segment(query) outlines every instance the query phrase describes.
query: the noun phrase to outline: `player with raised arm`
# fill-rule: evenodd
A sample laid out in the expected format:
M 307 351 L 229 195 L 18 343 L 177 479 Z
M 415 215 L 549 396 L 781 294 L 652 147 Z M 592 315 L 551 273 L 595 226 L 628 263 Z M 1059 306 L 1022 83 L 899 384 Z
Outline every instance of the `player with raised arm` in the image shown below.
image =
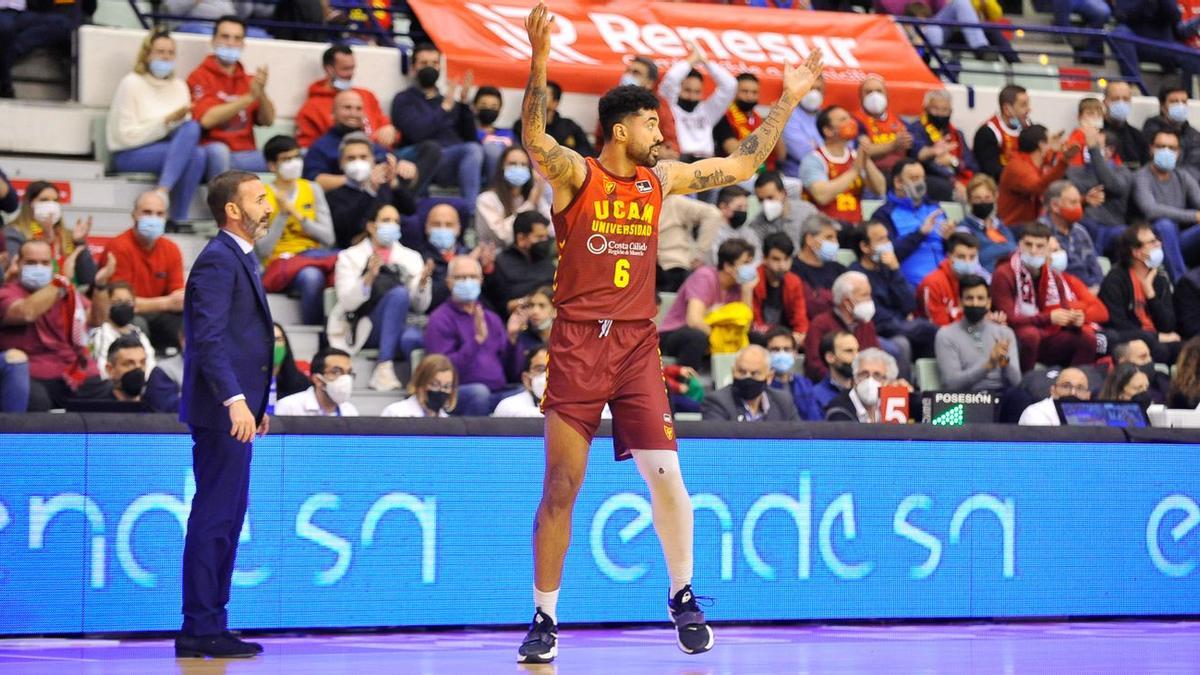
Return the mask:
M 803 64 L 785 66 L 782 95 L 760 127 L 742 141 L 733 155 L 690 163 L 656 162 L 663 139 L 658 127 L 658 100 L 652 92 L 637 86 L 618 86 L 599 100 L 599 115 L 605 142 L 599 159 L 585 159 L 546 134 L 547 64 L 553 19 L 544 3 L 537 4 L 525 21 L 532 52 L 531 72 L 523 104 L 523 142 L 537 168 L 553 188 L 553 216 L 559 252 L 554 298 L 558 312 L 549 340 L 548 382 L 542 405 L 546 416 L 543 492 L 534 523 L 534 619 L 517 657 L 523 663 L 550 663 L 557 655 L 557 596 L 570 535 L 572 510 L 585 473 L 588 451 L 606 402 L 611 406 L 616 460 L 633 459 L 650 490 L 653 521 L 667 564 L 670 580 L 668 611 L 677 629 L 679 649 L 692 655 L 710 650 L 715 639 L 691 590 L 693 559 L 693 510 L 680 471 L 672 416 L 665 391 L 656 328 L 655 279 L 659 220 L 663 197 L 722 187 L 747 180 L 769 156 L 795 106 L 821 73 L 822 56 L 815 50 Z

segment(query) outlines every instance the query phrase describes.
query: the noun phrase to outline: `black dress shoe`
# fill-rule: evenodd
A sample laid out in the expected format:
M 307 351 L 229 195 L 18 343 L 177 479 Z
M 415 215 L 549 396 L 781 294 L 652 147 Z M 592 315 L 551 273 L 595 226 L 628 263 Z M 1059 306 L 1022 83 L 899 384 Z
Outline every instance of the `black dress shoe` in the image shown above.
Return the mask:
M 179 635 L 175 641 L 175 652 L 177 658 L 250 658 L 256 656 L 262 650 L 257 650 L 248 643 L 243 642 L 226 633 L 212 636 L 193 636 Z
M 259 643 L 242 640 L 229 631 L 225 631 L 223 635 L 251 648 L 257 653 L 261 653 L 264 651 L 263 646 Z

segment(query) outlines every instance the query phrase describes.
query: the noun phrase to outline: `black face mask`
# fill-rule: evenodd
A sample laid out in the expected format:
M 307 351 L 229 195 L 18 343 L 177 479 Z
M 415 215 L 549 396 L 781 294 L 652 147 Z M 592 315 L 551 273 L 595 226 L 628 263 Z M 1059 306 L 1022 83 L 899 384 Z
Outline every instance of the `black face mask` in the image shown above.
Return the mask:
M 964 306 L 962 309 L 965 317 L 969 323 L 974 324 L 978 323 L 984 319 L 988 311 L 988 307 L 978 306 Z
M 435 412 L 441 411 L 447 403 L 450 397 L 450 393 L 441 391 L 427 390 L 425 393 L 426 402 L 427 406 Z
M 548 239 L 536 243 L 531 246 L 530 251 L 531 258 L 535 261 L 540 261 L 548 257 L 552 251 L 552 241 Z
M 1153 403 L 1151 395 L 1149 391 L 1145 391 L 1131 398 L 1131 400 L 1139 405 L 1144 411 Z
M 980 220 L 984 220 L 993 213 L 995 206 L 993 202 L 987 202 L 983 203 L 976 203 L 971 205 L 971 212 L 973 216 Z
M 748 113 L 752 111 L 757 105 L 757 101 L 747 102 L 749 101 L 736 100 L 735 104 L 740 111 L 744 113 Z
M 134 316 L 135 310 L 134 303 L 120 303 L 110 306 L 109 317 L 113 324 L 119 327 L 125 327 L 131 322 Z
M 416 77 L 418 85 L 423 88 L 430 88 L 434 86 L 439 78 L 440 72 L 438 68 L 430 66 L 426 66 L 417 71 Z
M 746 221 L 747 214 L 746 211 L 738 210 L 734 210 L 729 220 L 729 223 L 732 228 L 737 229 L 743 226 Z
M 119 386 L 122 392 L 129 397 L 136 397 L 140 395 L 145 385 L 145 374 L 143 370 L 139 369 L 135 369 L 125 373 L 120 379 Z
M 927 115 L 928 121 L 936 128 L 940 130 L 944 130 L 948 128 L 950 124 L 950 117 L 948 116 Z
M 497 119 L 499 114 L 499 110 L 491 109 L 478 110 L 477 117 L 481 125 L 488 126 L 492 125 Z
M 853 373 L 852 364 L 846 363 L 839 363 L 834 366 L 834 369 L 841 377 L 849 379 L 853 377 Z
M 1149 382 L 1153 383 L 1157 373 L 1153 362 L 1138 366 L 1138 367 L 1141 372 L 1145 374 Z
M 1059 397 L 1057 400 L 1064 403 L 1074 403 L 1083 401 L 1077 396 L 1072 395 L 1068 396 Z
M 733 380 L 732 387 L 732 392 L 737 399 L 744 402 L 755 399 L 762 394 L 766 387 L 766 381 L 752 378 L 738 378 Z
M 695 110 L 699 103 L 699 100 L 689 100 L 678 99 L 677 104 L 680 108 L 689 113 Z
M 348 126 L 348 125 L 337 123 L 332 127 L 332 131 L 335 136 L 342 137 L 349 133 L 362 131 L 362 129 Z

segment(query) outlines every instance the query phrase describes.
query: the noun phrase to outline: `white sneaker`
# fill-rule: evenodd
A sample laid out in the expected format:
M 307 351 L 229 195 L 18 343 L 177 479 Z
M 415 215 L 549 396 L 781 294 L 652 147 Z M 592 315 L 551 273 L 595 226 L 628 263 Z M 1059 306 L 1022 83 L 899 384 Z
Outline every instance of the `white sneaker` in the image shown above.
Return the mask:
M 369 381 L 369 387 L 374 390 L 379 391 L 392 391 L 400 389 L 402 385 L 395 373 L 394 366 L 392 361 L 380 361 L 374 369 Z

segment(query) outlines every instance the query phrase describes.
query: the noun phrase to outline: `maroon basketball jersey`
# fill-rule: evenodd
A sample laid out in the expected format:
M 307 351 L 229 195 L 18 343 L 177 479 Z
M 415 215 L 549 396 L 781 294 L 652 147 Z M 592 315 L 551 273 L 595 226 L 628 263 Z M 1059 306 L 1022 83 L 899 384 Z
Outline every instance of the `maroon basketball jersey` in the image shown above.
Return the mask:
M 655 289 L 659 218 L 663 196 L 657 177 L 649 168 L 638 167 L 633 177 L 623 178 L 610 174 L 594 158 L 586 158 L 587 172 L 581 188 L 566 208 L 553 216 L 559 253 L 559 265 L 555 276 L 554 301 L 560 318 L 570 321 L 615 320 L 651 320 L 657 315 Z

